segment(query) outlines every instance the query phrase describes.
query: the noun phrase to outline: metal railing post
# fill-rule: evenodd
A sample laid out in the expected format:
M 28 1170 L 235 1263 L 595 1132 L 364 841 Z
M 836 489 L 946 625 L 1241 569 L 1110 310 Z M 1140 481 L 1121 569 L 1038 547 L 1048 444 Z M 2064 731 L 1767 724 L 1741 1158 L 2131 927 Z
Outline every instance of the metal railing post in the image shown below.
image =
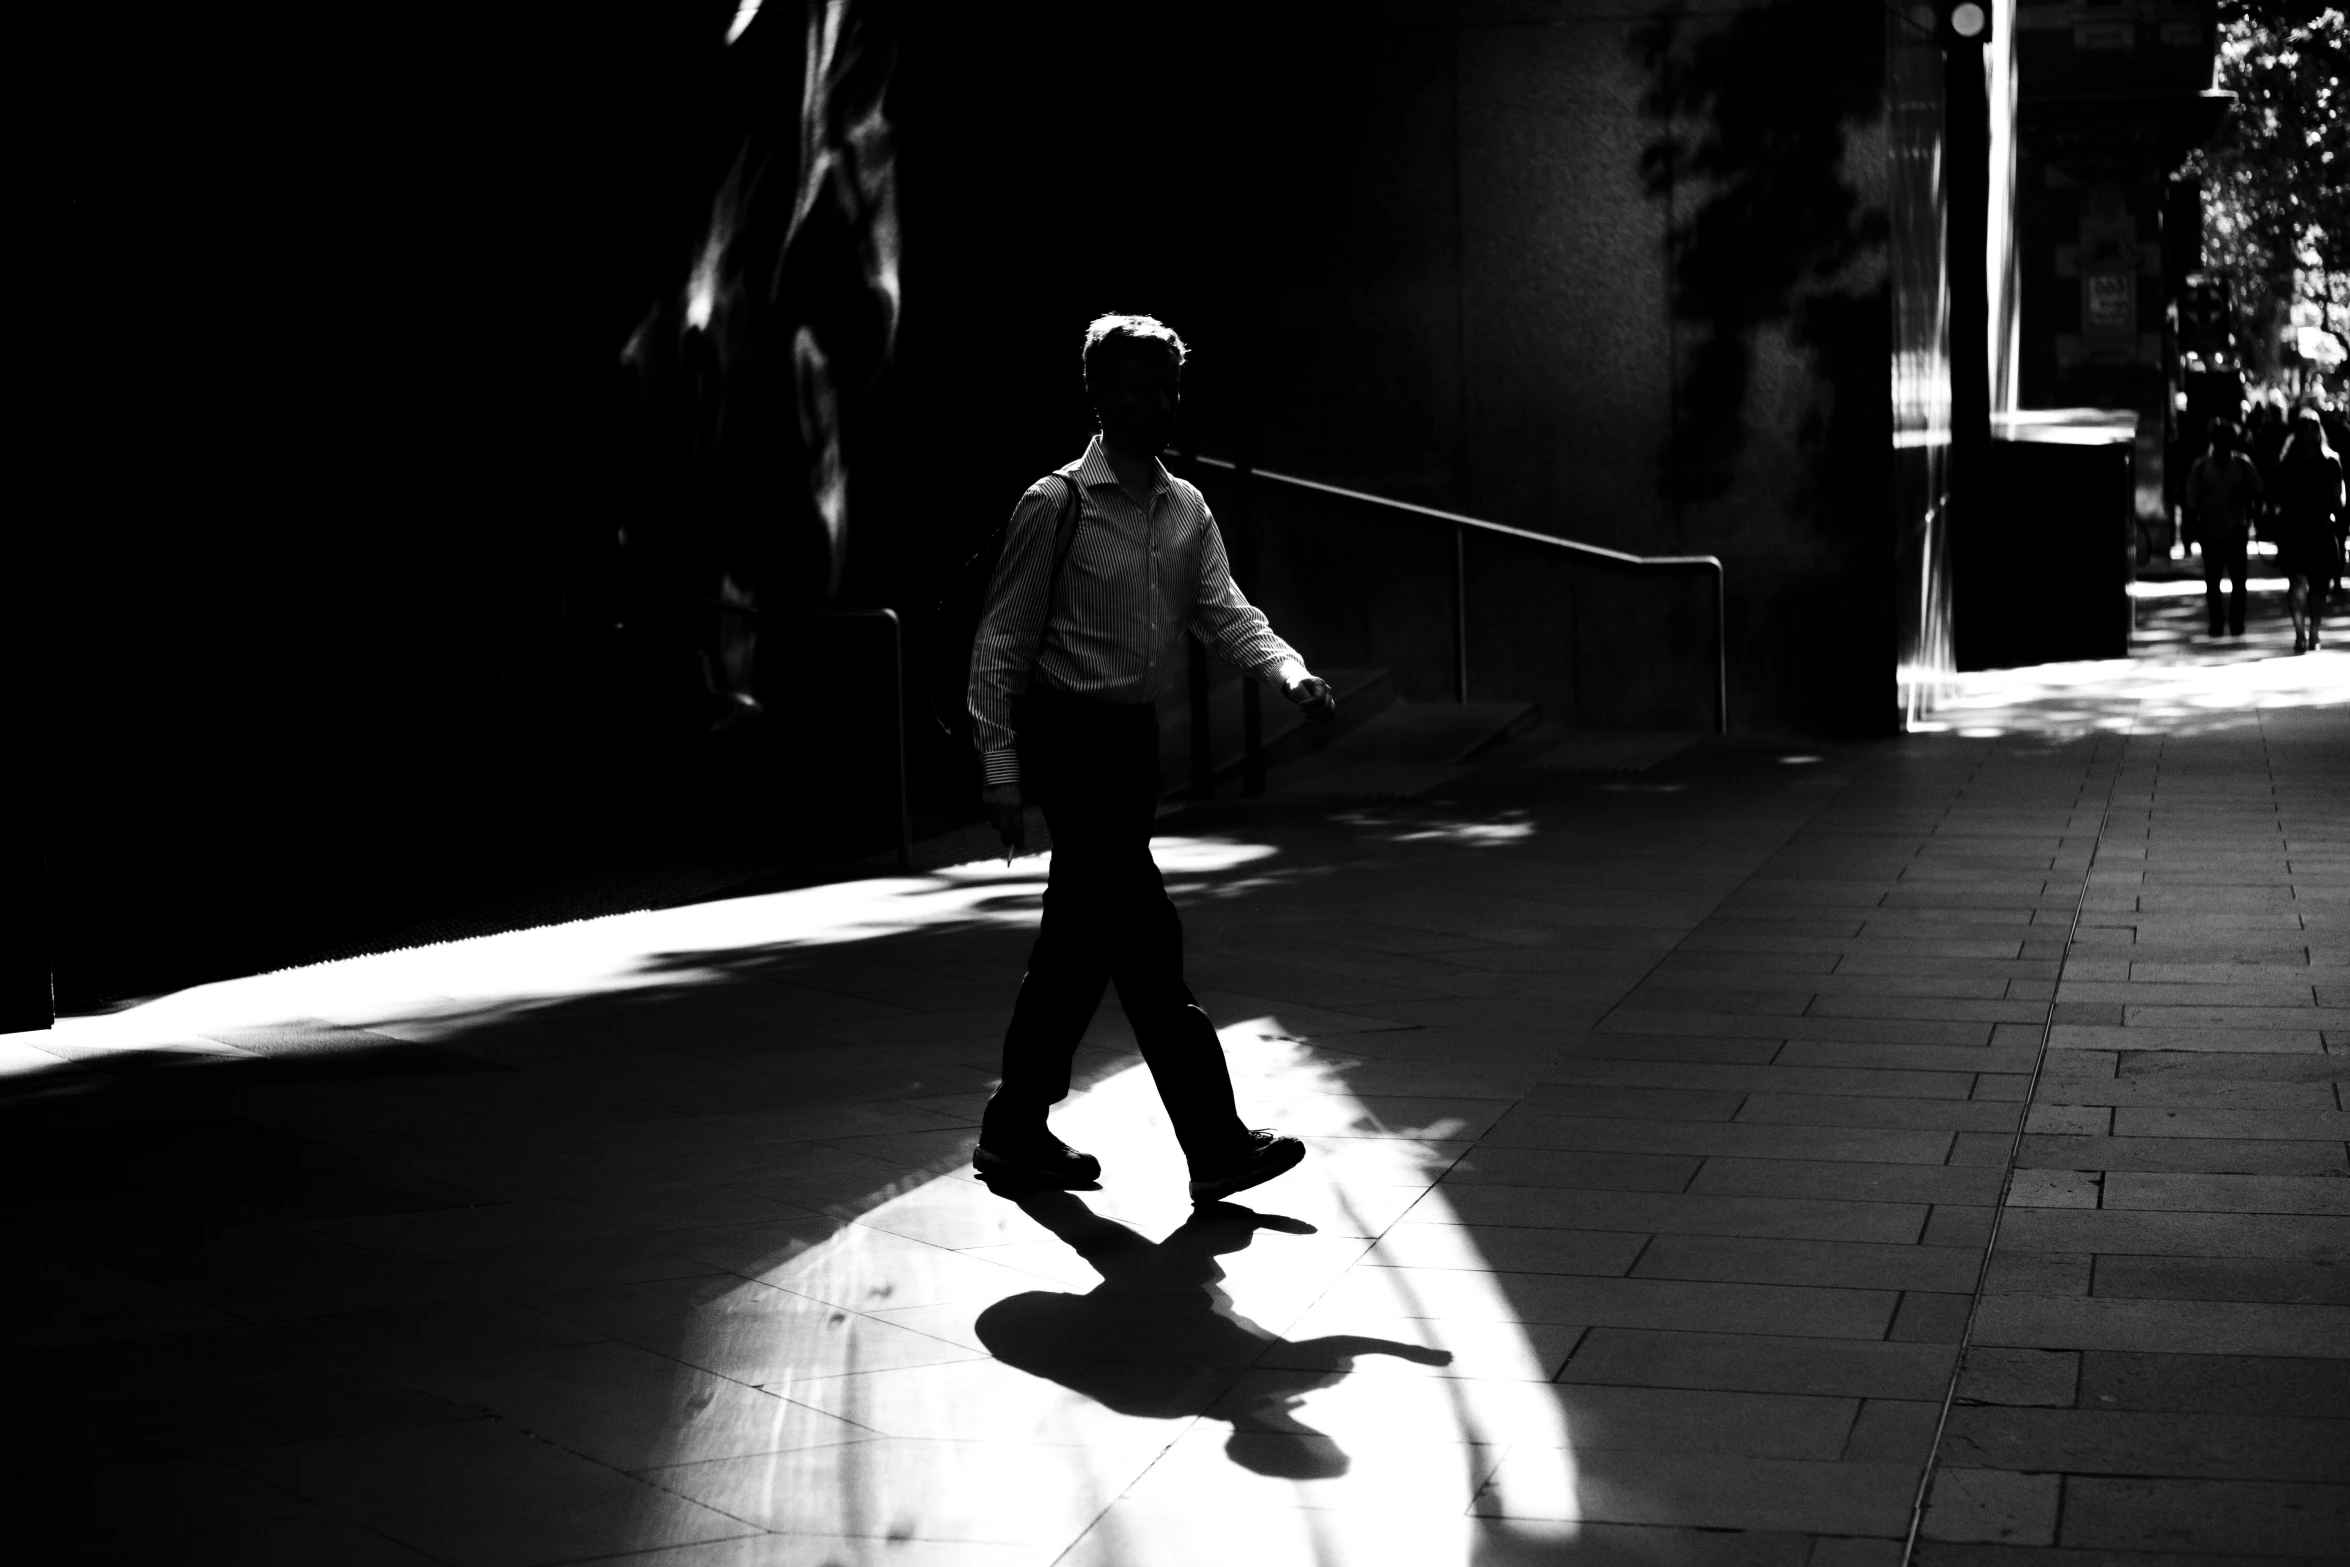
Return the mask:
M 905 661 L 902 619 L 893 610 L 885 608 L 879 612 L 889 621 L 893 651 L 898 789 L 898 830 L 900 867 L 909 874 L 915 869 L 910 802 L 910 788 L 905 709 Z
M 1210 726 L 1211 712 L 1207 656 L 1205 646 L 1195 636 L 1186 638 L 1189 689 L 1191 793 L 1204 799 L 1213 793 L 1214 775 Z
M 1248 797 L 1260 797 L 1265 793 L 1266 783 L 1262 736 L 1262 683 L 1252 677 L 1244 679 L 1242 693 L 1243 753 L 1243 791 Z
M 1727 735 L 1727 685 L 1726 614 L 1726 573 L 1717 560 L 1712 573 L 1713 578 L 1717 661 L 1715 689 L 1716 733 Z
M 1467 529 L 1456 522 L 1453 529 L 1454 605 L 1456 670 L 1456 699 L 1465 706 L 1469 699 L 1467 584 L 1465 559 Z
M 1243 792 L 1246 797 L 1261 797 L 1266 791 L 1266 774 L 1263 750 L 1262 686 L 1256 678 L 1244 677 L 1242 695 Z M 1234 465 L 1241 504 L 1241 547 L 1251 574 L 1260 558 L 1256 549 L 1258 518 L 1253 488 L 1254 474 L 1245 461 Z

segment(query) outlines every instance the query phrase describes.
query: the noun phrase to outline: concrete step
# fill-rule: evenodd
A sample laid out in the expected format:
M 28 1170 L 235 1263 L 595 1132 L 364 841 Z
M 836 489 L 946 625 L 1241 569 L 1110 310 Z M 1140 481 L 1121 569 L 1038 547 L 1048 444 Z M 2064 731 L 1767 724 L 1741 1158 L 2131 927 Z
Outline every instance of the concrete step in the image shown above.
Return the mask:
M 1519 766 L 1546 771 L 1581 772 L 1643 772 L 1685 751 L 1706 737 L 1699 731 L 1563 731 L 1550 743 L 1517 762 Z
M 1437 701 L 1398 701 L 1319 755 L 1288 768 L 1269 786 L 1268 794 L 1293 798 L 1412 798 L 1465 775 L 1478 755 L 1535 728 L 1542 718 L 1532 703 L 1503 701 L 1461 704 Z
M 1267 689 L 1262 696 L 1262 749 L 1268 770 L 1296 762 L 1333 746 L 1384 711 L 1396 700 L 1390 672 L 1384 669 L 1340 669 L 1319 671 L 1332 686 L 1340 703 L 1337 720 L 1328 725 L 1310 725 L 1280 693 Z M 1234 671 L 1219 666 L 1211 682 L 1209 699 L 1211 752 L 1219 785 L 1236 782 L 1243 772 L 1243 678 Z M 1188 690 L 1181 687 L 1159 702 L 1161 792 L 1180 795 L 1192 788 L 1191 715 Z

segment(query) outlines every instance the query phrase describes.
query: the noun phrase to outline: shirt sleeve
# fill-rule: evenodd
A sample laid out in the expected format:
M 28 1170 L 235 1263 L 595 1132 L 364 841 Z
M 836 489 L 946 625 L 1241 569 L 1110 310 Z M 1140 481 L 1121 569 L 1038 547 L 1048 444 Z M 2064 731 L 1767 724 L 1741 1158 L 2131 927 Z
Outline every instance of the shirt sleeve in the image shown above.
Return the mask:
M 1058 477 L 1033 484 L 1014 509 L 974 638 L 967 701 L 986 786 L 1020 783 L 1016 736 L 1011 726 L 1011 702 L 1028 685 L 1047 620 L 1052 556 L 1060 514 L 1069 494 Z
M 1228 555 L 1212 514 L 1205 515 L 1198 579 L 1190 615 L 1190 627 L 1208 649 L 1244 672 L 1283 688 L 1309 673 L 1298 654 L 1272 630 L 1265 615 L 1249 603 L 1232 577 Z

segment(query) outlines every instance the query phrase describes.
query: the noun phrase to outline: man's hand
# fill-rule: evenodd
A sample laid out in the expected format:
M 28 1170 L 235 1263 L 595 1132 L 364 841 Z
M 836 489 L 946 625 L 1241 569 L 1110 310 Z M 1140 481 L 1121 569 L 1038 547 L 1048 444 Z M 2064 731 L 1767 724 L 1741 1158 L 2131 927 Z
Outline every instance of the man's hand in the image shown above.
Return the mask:
M 1015 783 L 989 786 L 983 790 L 983 800 L 989 819 L 1006 849 L 1007 864 L 1014 854 L 1025 850 L 1025 810 L 1021 786 Z
M 1326 680 L 1310 675 L 1305 675 L 1287 687 L 1285 693 L 1289 699 L 1299 707 L 1303 715 L 1309 722 L 1326 723 L 1334 719 L 1337 712 L 1335 693 Z

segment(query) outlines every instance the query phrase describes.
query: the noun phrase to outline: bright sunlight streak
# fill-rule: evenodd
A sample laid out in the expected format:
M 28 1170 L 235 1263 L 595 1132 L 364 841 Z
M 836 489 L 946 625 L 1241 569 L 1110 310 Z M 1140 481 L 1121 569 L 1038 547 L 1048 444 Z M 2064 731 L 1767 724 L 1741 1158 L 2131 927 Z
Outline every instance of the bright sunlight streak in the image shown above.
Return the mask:
M 1557 1395 L 1510 1304 L 1432 1179 L 1458 1154 L 1448 1126 L 1387 1126 L 1349 1092 L 1331 1059 L 1267 1016 L 1223 1030 L 1246 1121 L 1278 1124 L 1313 1139 L 1317 1157 L 1248 1201 L 1288 1233 L 1233 1234 L 1195 1274 L 1156 1275 L 1128 1340 L 1074 1337 L 1087 1309 L 1113 1310 L 1123 1255 L 1177 1247 L 1192 1215 L 1180 1156 L 1145 1068 L 1130 1065 L 1072 1099 L 1055 1118 L 1069 1138 L 1105 1152 L 1105 1190 L 1067 1201 L 1079 1227 L 1074 1244 L 977 1182 L 961 1164 L 861 1212 L 820 1243 L 737 1265 L 746 1282 L 702 1304 L 686 1331 L 689 1364 L 730 1369 L 789 1401 L 772 1455 L 702 1467 L 692 1421 L 679 1421 L 667 1475 L 703 1503 L 789 1532 L 973 1541 L 1062 1540 L 1099 1518 L 1088 1544 L 1122 1567 L 1194 1567 L 1237 1536 L 1252 1540 L 1259 1567 L 1471 1567 L 1501 1538 L 1554 1540 L 1573 1534 L 1578 1513 L 1574 1454 Z M 1029 1362 L 1009 1324 L 1024 1316 L 1073 1325 Z

